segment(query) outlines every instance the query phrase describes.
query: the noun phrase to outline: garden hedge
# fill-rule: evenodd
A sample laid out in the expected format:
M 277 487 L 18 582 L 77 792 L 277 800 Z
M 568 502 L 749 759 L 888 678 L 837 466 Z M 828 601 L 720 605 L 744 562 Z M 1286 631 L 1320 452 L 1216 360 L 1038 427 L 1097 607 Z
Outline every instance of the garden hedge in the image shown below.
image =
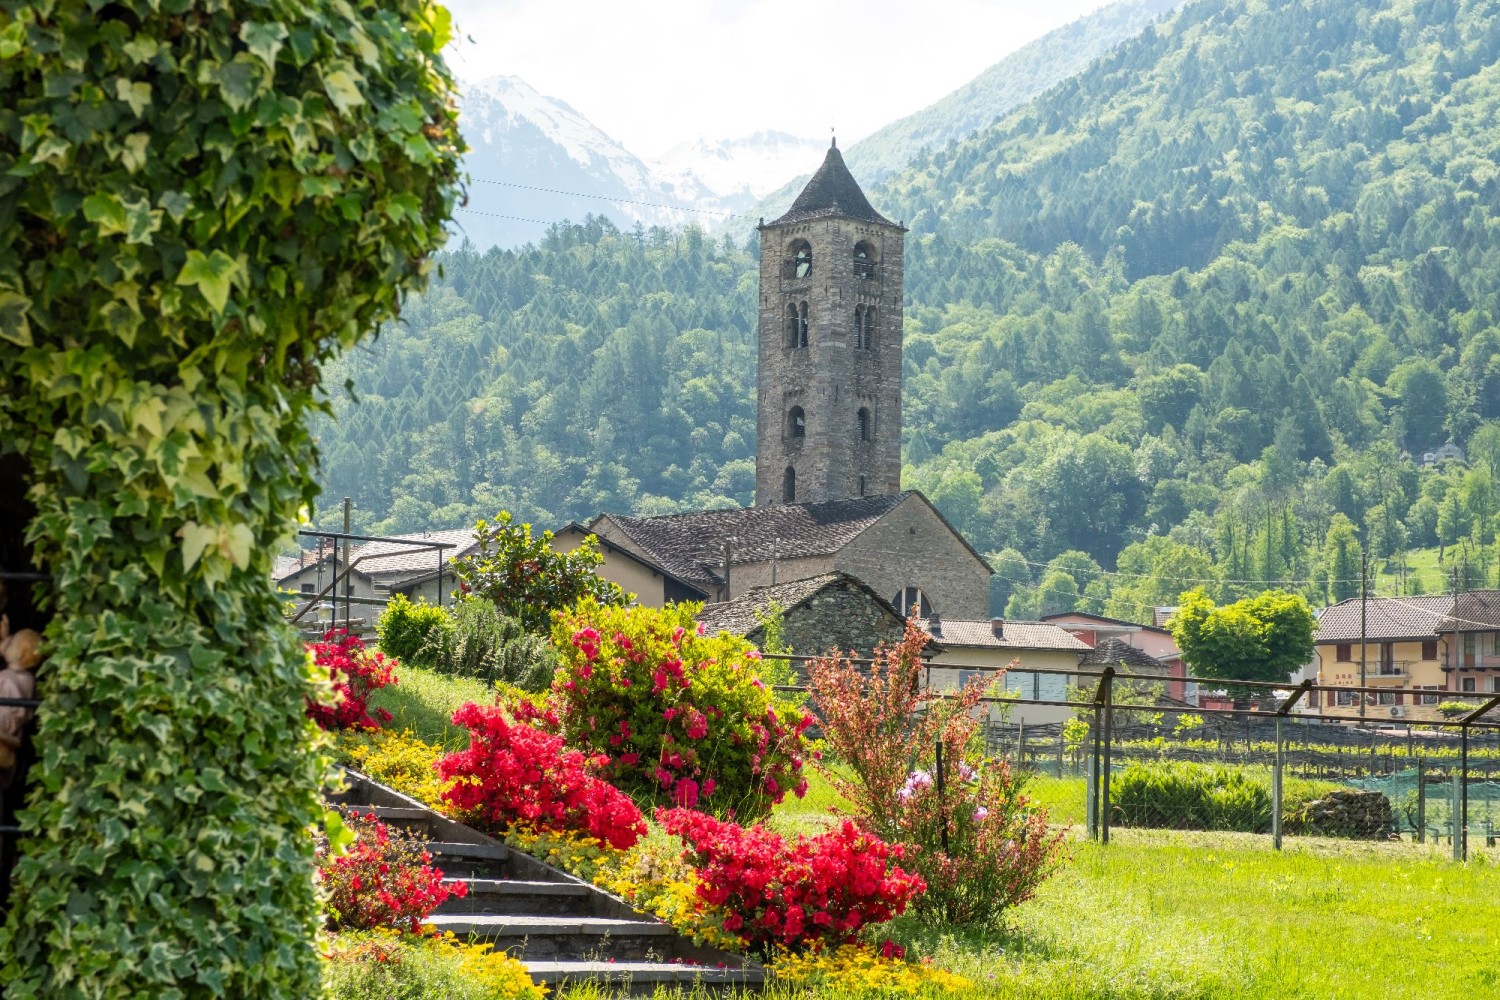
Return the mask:
M 450 36 L 447 14 L 424 0 L 115 0 L 0 0 L 0 449 L 20 456 L 38 512 L 27 533 L 37 563 L 53 575 L 37 747 L 11 908 L 0 938 L 6 998 L 312 997 L 319 993 L 311 855 L 321 769 L 302 710 L 309 683 L 306 656 L 284 625 L 270 581 L 271 557 L 315 492 L 308 418 L 320 404 L 321 366 L 396 313 L 403 295 L 422 284 L 458 192 L 459 142 L 451 79 L 438 54 Z

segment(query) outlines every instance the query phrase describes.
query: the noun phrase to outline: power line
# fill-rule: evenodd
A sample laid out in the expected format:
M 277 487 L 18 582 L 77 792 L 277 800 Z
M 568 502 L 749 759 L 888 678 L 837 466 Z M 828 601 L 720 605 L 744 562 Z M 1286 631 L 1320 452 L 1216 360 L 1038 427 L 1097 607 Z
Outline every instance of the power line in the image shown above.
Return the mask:
M 1253 585 L 1269 587 L 1278 586 L 1303 586 L 1345 583 L 1358 583 L 1358 579 L 1340 580 L 1329 580 L 1321 578 L 1302 580 L 1276 580 L 1205 578 L 1185 578 L 1082 568 L 1075 571 L 1103 577 L 1117 577 L 1149 580 L 1154 582 Z M 1051 564 L 1022 559 L 1022 563 L 1030 567 L 1051 568 Z M 1071 575 L 1075 570 L 1063 569 Z
M 550 221 L 489 212 L 482 211 L 456 205 L 455 210 L 469 214 L 502 219 L 527 222 L 545 225 L 551 225 L 563 220 L 556 220 Z

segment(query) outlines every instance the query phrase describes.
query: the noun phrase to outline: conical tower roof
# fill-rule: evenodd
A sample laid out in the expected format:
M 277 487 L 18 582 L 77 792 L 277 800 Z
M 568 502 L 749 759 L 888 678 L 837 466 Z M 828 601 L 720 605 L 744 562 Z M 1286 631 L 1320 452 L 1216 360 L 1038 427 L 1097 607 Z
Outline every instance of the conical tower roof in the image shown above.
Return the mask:
M 778 225 L 834 216 L 876 223 L 895 227 L 894 223 L 877 212 L 870 203 L 848 169 L 835 142 L 829 149 L 823 163 L 794 202 L 789 211 L 768 225 Z

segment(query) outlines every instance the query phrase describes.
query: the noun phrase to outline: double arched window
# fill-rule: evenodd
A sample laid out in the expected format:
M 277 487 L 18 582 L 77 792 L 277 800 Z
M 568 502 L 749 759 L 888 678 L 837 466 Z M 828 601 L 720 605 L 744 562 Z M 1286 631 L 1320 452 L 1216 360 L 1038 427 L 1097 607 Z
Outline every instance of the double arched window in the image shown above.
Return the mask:
M 807 278 L 811 276 L 813 259 L 811 245 L 805 240 L 800 240 L 793 243 L 789 250 L 789 258 L 787 264 L 788 277 L 796 279 Z
M 873 249 L 866 241 L 860 241 L 855 245 L 853 253 L 853 265 L 854 275 L 858 278 L 870 280 L 876 278 L 876 261 Z
M 893 599 L 892 604 L 900 615 L 904 618 L 910 617 L 913 612 L 917 613 L 920 618 L 927 619 L 932 616 L 932 607 L 923 591 L 919 588 L 912 586 L 908 586 L 898 593 Z
M 809 326 L 807 302 L 798 303 L 788 302 L 786 313 L 786 346 L 790 348 L 807 347 Z
M 875 306 L 858 305 L 855 309 L 854 326 L 854 345 L 857 350 L 872 350 L 876 327 L 877 310 Z
M 793 406 L 788 412 L 786 433 L 789 438 L 802 439 L 806 433 L 806 423 L 804 411 L 800 406 Z

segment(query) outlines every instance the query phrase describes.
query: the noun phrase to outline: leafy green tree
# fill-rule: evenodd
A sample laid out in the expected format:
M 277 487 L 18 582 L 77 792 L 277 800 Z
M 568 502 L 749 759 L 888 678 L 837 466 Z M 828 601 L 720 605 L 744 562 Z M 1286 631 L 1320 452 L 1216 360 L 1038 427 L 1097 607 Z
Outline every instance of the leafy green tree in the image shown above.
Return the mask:
M 1043 577 L 1036 589 L 1036 616 L 1040 617 L 1072 611 L 1078 609 L 1080 596 L 1080 588 L 1074 577 L 1062 570 L 1050 570 Z
M 1012 548 L 1007 548 L 997 553 L 991 554 L 988 559 L 994 571 L 990 584 L 990 605 L 994 614 L 999 615 L 1004 613 L 1004 609 L 1012 594 L 1019 587 L 1030 586 L 1033 580 L 1031 569 L 1022 553 Z
M 422 0 L 358 3 L 225 0 L 212 4 L 8 0 L 0 5 L 0 390 L 0 452 L 21 468 L 36 515 L 23 529 L 51 579 L 37 761 L 30 774 L 23 849 L 0 942 L 0 976 L 8 1000 L 144 997 L 302 999 L 321 993 L 310 827 L 319 817 L 323 761 L 314 753 L 304 700 L 312 693 L 305 651 L 283 621 L 270 576 L 272 556 L 316 491 L 308 417 L 321 406 L 324 365 L 396 315 L 404 296 L 422 286 L 459 191 L 455 89 L 440 55 L 450 36 L 447 14 Z
M 1217 678 L 1278 683 L 1287 681 L 1291 674 L 1309 662 L 1313 654 L 1313 634 L 1316 622 L 1311 606 L 1302 596 L 1279 591 L 1270 591 L 1220 607 L 1199 589 L 1182 594 L 1178 610 L 1166 624 L 1189 667 L 1199 675 Z
M 1358 596 L 1360 591 L 1361 551 L 1356 526 L 1341 513 L 1334 515 L 1327 533 L 1324 548 L 1324 561 L 1327 568 L 1328 599 L 1334 603 Z
M 602 606 L 626 606 L 635 598 L 614 583 L 603 579 L 596 571 L 603 561 L 595 536 L 587 536 L 577 548 L 562 553 L 552 548 L 553 532 L 545 531 L 534 537 L 530 523 L 513 524 L 509 511 L 500 511 L 493 524 L 480 520 L 475 527 L 477 551 L 452 562 L 460 590 L 491 602 L 503 617 L 517 620 L 529 632 L 546 635 L 551 630 L 553 613 L 573 606 L 580 598 L 591 597 Z
M 1387 383 L 1387 389 L 1397 402 L 1406 432 L 1405 444 L 1413 451 L 1421 451 L 1442 443 L 1448 404 L 1446 383 L 1435 361 L 1425 358 L 1404 361 L 1393 370 Z

